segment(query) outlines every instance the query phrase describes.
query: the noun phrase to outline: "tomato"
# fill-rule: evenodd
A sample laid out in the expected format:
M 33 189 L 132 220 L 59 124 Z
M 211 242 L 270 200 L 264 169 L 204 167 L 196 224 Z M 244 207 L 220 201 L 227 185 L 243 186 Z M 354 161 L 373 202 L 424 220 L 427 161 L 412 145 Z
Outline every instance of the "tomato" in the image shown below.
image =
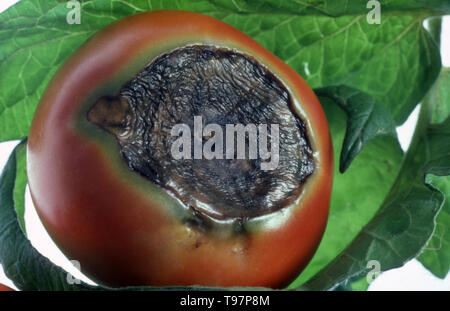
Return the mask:
M 0 285 L 0 291 L 14 291 L 13 289 L 5 285 L 1 284 Z
M 30 190 L 35 207 L 47 231 L 69 259 L 79 261 L 83 272 L 96 281 L 110 286 L 155 285 L 261 286 L 276 288 L 285 286 L 297 276 L 312 257 L 321 239 L 327 221 L 333 173 L 333 160 L 331 142 L 327 121 L 320 104 L 312 90 L 296 72 L 250 37 L 236 29 L 218 20 L 192 12 L 176 11 L 154 11 L 131 16 L 114 23 L 98 33 L 69 57 L 49 84 L 39 104 L 32 123 L 28 144 L 28 173 Z M 117 142 L 110 134 L 94 126 L 86 120 L 86 112 L 100 96 L 118 93 L 122 86 L 159 55 L 193 44 L 198 44 L 236 50 L 256 60 L 270 70 L 290 92 L 294 113 L 304 120 L 314 157 L 315 170 L 301 187 L 301 194 L 290 206 L 263 216 L 244 218 L 246 232 L 222 235 L 190 225 L 183 220 L 186 214 L 193 213 L 166 191 L 130 169 L 121 157 Z

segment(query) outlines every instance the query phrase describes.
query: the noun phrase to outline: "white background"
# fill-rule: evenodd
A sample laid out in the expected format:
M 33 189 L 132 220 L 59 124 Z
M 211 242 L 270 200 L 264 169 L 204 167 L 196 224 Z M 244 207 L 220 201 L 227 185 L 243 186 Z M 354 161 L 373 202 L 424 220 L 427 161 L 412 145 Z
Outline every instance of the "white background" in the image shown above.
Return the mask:
M 370 285 L 369 290 L 450 290 L 450 274 L 443 280 L 436 278 L 416 260 L 412 260 L 400 268 L 391 270 L 383 273 L 374 281 Z M 62 267 L 76 277 L 93 284 L 91 281 L 79 273 L 53 243 L 40 222 L 32 205 L 28 190 L 26 196 L 26 207 L 25 218 L 28 235 L 34 247 L 56 264 Z M 417 118 L 417 108 L 403 126 L 397 129 L 402 148 L 406 149 L 409 144 Z M 445 17 L 444 20 L 442 36 L 442 50 L 443 64 L 450 67 L 450 17 Z M 2 169 L 8 157 L 17 141 L 0 143 L 0 170 Z M 17 0 L 1 0 L 0 7 L 0 12 L 17 2 Z M 13 284 L 4 274 L 0 265 L 0 282 L 14 288 Z

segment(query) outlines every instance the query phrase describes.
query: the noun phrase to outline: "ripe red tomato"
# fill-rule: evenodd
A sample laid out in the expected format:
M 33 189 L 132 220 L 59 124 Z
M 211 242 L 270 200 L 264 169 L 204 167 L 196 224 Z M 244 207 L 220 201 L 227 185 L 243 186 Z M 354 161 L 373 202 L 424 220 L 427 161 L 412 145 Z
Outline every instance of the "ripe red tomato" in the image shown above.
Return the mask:
M 150 285 L 264 286 L 275 288 L 285 286 L 296 277 L 312 257 L 321 239 L 327 220 L 333 173 L 332 147 L 326 117 L 313 91 L 295 71 L 247 35 L 221 21 L 195 13 L 179 11 L 155 11 L 127 17 L 109 26 L 90 39 L 65 62 L 48 86 L 37 109 L 31 128 L 28 144 L 28 168 L 29 184 L 34 204 L 44 225 L 55 242 L 70 259 L 79 261 L 83 272 L 98 282 L 111 286 Z M 121 156 L 117 144 L 110 134 L 95 127 L 86 120 L 86 112 L 99 97 L 118 93 L 121 87 L 156 57 L 175 49 L 194 44 L 198 44 L 236 50 L 256 60 L 270 70 L 290 92 L 294 113 L 304 120 L 313 153 L 315 170 L 301 187 L 301 194 L 290 206 L 261 217 L 243 219 L 246 231 L 224 236 L 191 225 L 183 220 L 185 213 L 193 213 L 166 191 L 130 169 Z
M 0 285 L 0 291 L 14 291 L 13 289 L 5 285 L 1 284 Z

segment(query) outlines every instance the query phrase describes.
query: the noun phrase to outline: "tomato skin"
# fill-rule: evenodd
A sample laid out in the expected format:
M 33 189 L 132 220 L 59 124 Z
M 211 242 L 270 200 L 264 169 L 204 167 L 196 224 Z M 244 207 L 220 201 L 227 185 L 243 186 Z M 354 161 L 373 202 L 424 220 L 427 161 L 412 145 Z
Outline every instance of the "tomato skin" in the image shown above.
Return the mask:
M 5 285 L 1 284 L 0 285 L 0 291 L 15 291 L 15 290 Z
M 326 225 L 333 175 L 333 159 L 330 135 L 325 115 L 313 91 L 295 71 L 255 41 L 240 31 L 218 20 L 196 13 L 180 11 L 153 11 L 127 17 L 109 26 L 89 40 L 67 60 L 57 73 L 45 91 L 32 123 L 28 144 L 28 172 L 30 191 L 37 211 L 45 227 L 56 243 L 69 258 L 80 261 L 82 272 L 101 283 L 112 286 L 153 285 L 262 286 L 276 288 L 285 286 L 296 277 L 312 257 L 320 241 Z M 300 200 L 280 226 L 269 225 L 263 220 L 256 222 L 250 234 L 224 238 L 189 228 L 172 213 L 173 199 L 126 168 L 111 144 L 101 142 L 103 138 L 82 119 L 83 113 L 93 98 L 113 92 L 159 54 L 187 44 L 208 44 L 237 49 L 254 57 L 269 68 L 287 87 L 296 101 L 294 109 L 306 121 L 311 145 L 315 151 L 316 171 L 307 180 Z M 143 185 L 150 188 L 142 192 Z

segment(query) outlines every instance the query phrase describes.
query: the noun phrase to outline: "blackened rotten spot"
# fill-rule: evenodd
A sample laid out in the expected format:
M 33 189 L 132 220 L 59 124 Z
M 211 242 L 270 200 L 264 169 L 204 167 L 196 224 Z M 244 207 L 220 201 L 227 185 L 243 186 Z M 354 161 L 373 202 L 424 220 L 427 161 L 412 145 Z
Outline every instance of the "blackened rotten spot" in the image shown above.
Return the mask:
M 229 49 L 200 45 L 183 47 L 159 56 L 122 87 L 118 95 L 99 98 L 87 113 L 88 121 L 95 123 L 117 137 L 123 158 L 130 168 L 170 192 L 186 205 L 200 213 L 219 219 L 241 219 L 254 217 L 278 210 L 286 206 L 298 197 L 302 190 L 302 185 L 314 170 L 313 152 L 308 141 L 305 122 L 293 112 L 289 92 L 273 74 L 251 57 Z M 204 124 L 217 123 L 226 134 L 226 124 L 266 124 L 271 135 L 270 124 L 279 124 L 279 163 L 275 170 L 261 170 L 261 163 L 267 161 L 262 159 L 226 159 L 224 142 L 223 159 L 174 159 L 171 153 L 172 144 L 179 138 L 171 135 L 171 129 L 177 124 L 185 124 L 189 126 L 193 135 L 194 116 L 201 116 Z M 203 137 L 203 144 L 209 138 Z M 249 145 L 246 141 L 247 156 Z

